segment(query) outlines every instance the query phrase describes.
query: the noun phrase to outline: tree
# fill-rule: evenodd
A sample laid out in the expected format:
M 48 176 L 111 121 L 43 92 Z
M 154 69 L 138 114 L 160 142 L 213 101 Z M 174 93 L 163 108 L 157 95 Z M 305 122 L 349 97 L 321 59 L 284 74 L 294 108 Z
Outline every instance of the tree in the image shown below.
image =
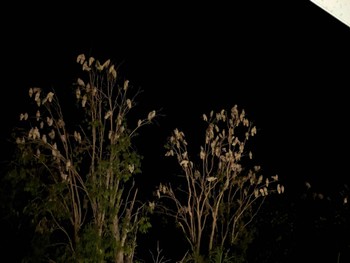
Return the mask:
M 46 93 L 40 88 L 29 88 L 29 96 L 34 101 L 32 113 L 20 113 L 21 124 L 15 132 L 18 154 L 14 163 L 15 167 L 10 177 L 23 185 L 24 193 L 29 200 L 24 210 L 25 214 L 29 215 L 35 227 L 34 239 L 41 242 L 42 249 L 39 254 L 40 260 L 56 262 L 132 262 L 136 247 L 137 233 L 146 231 L 150 226 L 147 214 L 151 211 L 145 202 L 140 202 L 137 197 L 138 191 L 133 177 L 140 172 L 142 158 L 133 147 L 133 139 L 142 126 L 150 124 L 156 116 L 156 111 L 150 111 L 145 118 L 133 122 L 128 117 L 130 111 L 136 106 L 135 100 L 140 91 L 134 92 L 127 79 L 120 84 L 115 66 L 108 60 L 102 63 L 92 57 L 86 58 L 83 53 L 77 57 L 77 62 L 82 68 L 84 77 L 78 78 L 74 85 L 76 101 L 79 110 L 73 113 L 71 107 L 65 110 L 54 91 Z
M 211 112 L 209 116 L 203 114 L 203 119 L 207 125 L 205 132 L 204 145 L 200 146 L 199 159 L 193 160 L 184 133 L 176 128 L 170 137 L 166 146 L 167 150 L 166 156 L 175 156 L 182 171 L 181 179 L 185 183 L 176 189 L 170 184 L 160 184 L 156 193 L 160 200 L 159 209 L 167 215 L 173 217 L 187 239 L 195 262 L 200 262 L 209 254 L 215 255 L 220 258 L 219 262 L 223 262 L 226 253 L 226 261 L 229 257 L 228 253 L 231 247 L 239 242 L 249 223 L 253 220 L 264 200 L 270 193 L 275 192 L 280 194 L 284 192 L 284 186 L 278 183 L 278 175 L 264 178 L 258 165 L 249 166 L 252 157 L 252 152 L 247 150 L 246 147 L 251 137 L 255 135 L 257 130 L 247 118 L 244 110 L 240 111 L 235 105 L 229 112 L 223 110 L 217 113 Z

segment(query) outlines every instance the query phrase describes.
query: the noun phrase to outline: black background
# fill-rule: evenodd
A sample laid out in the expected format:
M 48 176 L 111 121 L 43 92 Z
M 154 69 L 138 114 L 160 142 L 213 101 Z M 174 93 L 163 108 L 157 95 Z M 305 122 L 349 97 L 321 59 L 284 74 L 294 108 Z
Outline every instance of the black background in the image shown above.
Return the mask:
M 92 4 L 74 7 L 70 6 L 23 5 L 4 8 L 1 20 L 2 49 L 1 116 L 2 120 L 1 139 L 1 155 L 3 160 L 9 160 L 9 134 L 23 109 L 29 87 L 54 88 L 63 94 L 70 92 L 71 84 L 80 72 L 75 60 L 77 55 L 81 53 L 94 56 L 102 61 L 109 58 L 120 65 L 120 75 L 144 91 L 139 98 L 140 110 L 147 112 L 154 109 L 162 109 L 163 115 L 155 126 L 146 129 L 140 140 L 139 148 L 144 157 L 144 173 L 142 181 L 151 193 L 153 185 L 172 176 L 163 157 L 165 139 L 174 128 L 181 128 L 193 141 L 200 132 L 200 116 L 212 110 L 229 109 L 235 104 L 244 109 L 259 129 L 255 150 L 257 159 L 268 174 L 278 174 L 285 183 L 288 192 L 299 191 L 305 181 L 309 181 L 321 191 L 336 191 L 341 186 L 350 182 L 348 168 L 348 93 L 350 74 L 350 28 L 309 1 L 274 1 L 266 3 L 251 0 L 248 4 L 224 3 L 214 3 L 182 4 L 178 2 L 146 4 L 133 3 L 125 4 Z

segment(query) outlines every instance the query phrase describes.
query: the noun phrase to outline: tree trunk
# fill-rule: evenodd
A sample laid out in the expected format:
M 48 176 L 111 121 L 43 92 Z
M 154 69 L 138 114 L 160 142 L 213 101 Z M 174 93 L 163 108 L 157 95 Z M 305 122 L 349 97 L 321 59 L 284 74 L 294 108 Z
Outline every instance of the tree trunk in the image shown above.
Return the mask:
M 124 263 L 124 254 L 122 250 L 121 250 L 117 252 L 115 260 L 115 263 Z

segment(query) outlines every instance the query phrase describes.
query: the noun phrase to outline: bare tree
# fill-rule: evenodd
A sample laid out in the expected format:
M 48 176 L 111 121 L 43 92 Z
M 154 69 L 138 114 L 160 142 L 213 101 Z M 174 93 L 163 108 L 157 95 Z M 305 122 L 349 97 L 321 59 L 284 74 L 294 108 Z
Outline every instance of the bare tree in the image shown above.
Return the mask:
M 184 132 L 175 129 L 168 142 L 166 156 L 174 156 L 182 169 L 184 184 L 175 190 L 171 184 L 160 184 L 156 194 L 160 199 L 159 208 L 164 212 L 175 219 L 189 243 L 195 259 L 198 262 L 202 256 L 202 244 L 207 244 L 205 250 L 210 253 L 215 247 L 223 251 L 226 245 L 230 246 L 236 242 L 240 233 L 253 219 L 266 196 L 272 192 L 283 193 L 284 187 L 278 183 L 278 176 L 263 177 L 260 166 L 254 165 L 249 167 L 249 163 L 253 157 L 252 152 L 246 149 L 247 144 L 251 137 L 255 135 L 257 130 L 247 118 L 244 110 L 240 111 L 236 105 L 228 112 L 224 110 L 217 113 L 211 112 L 209 116 L 203 114 L 203 120 L 207 123 L 204 145 L 200 146 L 199 158 L 194 161 L 190 154 Z M 276 184 L 272 189 L 271 184 Z

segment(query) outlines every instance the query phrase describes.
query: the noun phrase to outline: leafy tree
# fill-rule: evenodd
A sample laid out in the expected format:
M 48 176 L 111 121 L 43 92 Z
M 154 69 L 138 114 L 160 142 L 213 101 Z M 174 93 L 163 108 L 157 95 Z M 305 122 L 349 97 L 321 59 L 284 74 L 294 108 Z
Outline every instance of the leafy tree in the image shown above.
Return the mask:
M 148 216 L 152 209 L 143 202 L 138 201 L 138 190 L 135 184 L 134 176 L 141 172 L 141 157 L 133 147 L 133 139 L 142 126 L 150 124 L 156 116 L 156 111 L 152 111 L 144 118 L 133 122 L 128 118 L 130 111 L 136 106 L 135 100 L 140 91 L 133 92 L 128 80 L 120 83 L 115 66 L 108 60 L 103 63 L 92 57 L 86 58 L 83 53 L 77 57 L 77 63 L 82 67 L 83 75 L 74 83 L 77 112 L 73 111 L 67 104 L 62 105 L 53 91 L 46 93 L 40 88 L 29 88 L 29 95 L 33 102 L 32 111 L 20 114 L 20 124 L 14 132 L 18 149 L 10 179 L 23 189 L 21 197 L 27 201 L 23 213 L 30 218 L 35 230 L 33 237 L 33 253 L 27 260 L 51 262 L 132 262 L 135 252 L 138 233 L 147 231 L 150 225 Z
M 256 165 L 250 166 L 250 162 L 253 157 L 252 152 L 246 149 L 250 138 L 256 134 L 257 130 L 248 119 L 244 110 L 239 110 L 236 105 L 228 112 L 224 110 L 216 113 L 211 112 L 209 116 L 203 114 L 203 119 L 206 123 L 207 127 L 205 131 L 204 144 L 200 146 L 199 159 L 192 158 L 185 135 L 182 131 L 175 129 L 166 146 L 167 150 L 166 156 L 174 156 L 182 170 L 181 179 L 185 182 L 176 189 L 170 184 L 160 184 L 156 192 L 159 199 L 159 209 L 167 215 L 173 217 L 185 236 L 190 246 L 191 255 L 193 262 L 203 262 L 207 256 L 216 262 L 234 262 L 231 258 L 234 253 L 233 247 L 243 240 L 249 240 L 249 232 L 247 228 L 257 214 L 265 198 L 271 193 L 276 192 L 280 194 L 284 192 L 284 186 L 278 183 L 278 176 L 263 177 L 260 166 Z M 237 256 L 234 261 L 239 262 Z

